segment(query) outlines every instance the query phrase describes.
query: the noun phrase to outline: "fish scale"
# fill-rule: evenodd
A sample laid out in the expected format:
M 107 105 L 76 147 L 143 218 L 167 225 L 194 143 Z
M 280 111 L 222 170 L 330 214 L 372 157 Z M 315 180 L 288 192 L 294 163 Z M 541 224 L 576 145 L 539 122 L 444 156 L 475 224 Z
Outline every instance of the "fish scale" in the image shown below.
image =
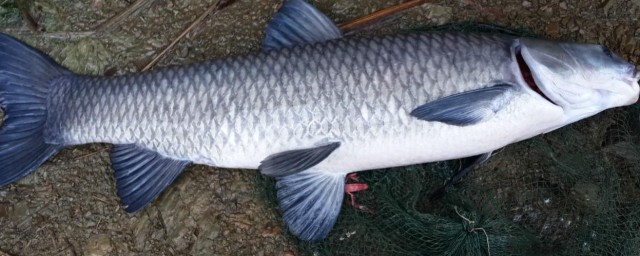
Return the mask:
M 489 85 L 494 80 L 512 80 L 506 72 L 510 37 L 480 34 L 436 33 L 437 34 L 388 36 L 379 38 L 358 38 L 314 44 L 189 66 L 167 68 L 142 74 L 110 78 L 76 77 L 69 83 L 61 84 L 52 89 L 59 95 L 52 103 L 57 112 L 46 121 L 56 129 L 50 131 L 50 137 L 60 137 L 65 145 L 99 142 L 141 145 L 168 157 L 224 167 L 255 168 L 264 157 L 282 150 L 310 146 L 329 137 L 348 143 L 368 140 L 373 136 L 401 136 L 409 123 L 406 113 L 417 106 L 437 98 Z

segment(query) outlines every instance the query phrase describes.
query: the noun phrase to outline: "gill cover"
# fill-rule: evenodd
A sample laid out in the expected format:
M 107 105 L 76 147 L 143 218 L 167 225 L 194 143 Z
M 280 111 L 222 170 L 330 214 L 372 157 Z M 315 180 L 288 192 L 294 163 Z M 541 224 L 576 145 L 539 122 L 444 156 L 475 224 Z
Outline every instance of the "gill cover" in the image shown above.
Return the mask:
M 632 104 L 637 101 L 639 92 L 638 77 L 635 67 L 601 45 L 557 42 L 526 38 L 521 38 L 516 40 L 512 48 L 514 57 L 521 57 L 529 69 L 536 85 L 547 98 L 557 105 L 563 108 L 568 123 L 590 116 L 609 108 Z

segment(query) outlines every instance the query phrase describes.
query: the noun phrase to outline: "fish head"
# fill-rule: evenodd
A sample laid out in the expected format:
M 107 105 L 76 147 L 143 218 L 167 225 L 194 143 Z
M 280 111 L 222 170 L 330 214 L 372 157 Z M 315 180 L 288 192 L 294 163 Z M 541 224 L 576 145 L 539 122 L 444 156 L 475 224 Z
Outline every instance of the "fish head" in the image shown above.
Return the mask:
M 526 38 L 521 38 L 516 40 L 512 48 L 512 56 L 517 62 L 522 78 L 532 92 L 536 92 L 552 103 L 563 108 L 568 123 L 573 122 L 600 112 L 606 109 L 633 104 L 638 100 L 640 89 L 638 82 L 640 75 L 634 66 L 602 45 L 590 44 L 556 42 Z

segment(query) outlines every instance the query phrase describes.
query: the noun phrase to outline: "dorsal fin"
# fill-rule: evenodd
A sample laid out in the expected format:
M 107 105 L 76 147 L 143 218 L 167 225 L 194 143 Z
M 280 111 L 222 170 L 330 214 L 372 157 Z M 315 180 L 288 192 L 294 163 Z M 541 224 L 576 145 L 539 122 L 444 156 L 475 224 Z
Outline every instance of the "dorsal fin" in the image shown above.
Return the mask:
M 281 9 L 277 12 L 269 23 L 266 32 L 266 36 L 263 45 L 264 50 L 269 50 L 292 47 L 293 46 L 321 42 L 341 38 L 342 36 L 340 31 L 333 21 L 314 7 L 303 0 L 288 0 L 283 5 Z
M 181 172 L 189 165 L 189 161 L 183 161 L 166 158 L 155 152 L 131 144 L 129 145 L 115 145 L 111 153 L 111 160 L 117 187 L 117 193 L 126 212 L 135 212 L 146 205 L 155 198 L 178 177 Z

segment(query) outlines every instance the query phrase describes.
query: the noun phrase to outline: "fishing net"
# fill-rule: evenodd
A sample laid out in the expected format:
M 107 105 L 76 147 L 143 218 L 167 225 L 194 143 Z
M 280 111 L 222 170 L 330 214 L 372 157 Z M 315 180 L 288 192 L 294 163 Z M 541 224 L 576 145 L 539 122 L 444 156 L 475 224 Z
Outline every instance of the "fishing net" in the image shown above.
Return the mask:
M 358 173 L 360 181 L 369 184 L 369 190 L 355 193 L 355 201 L 364 207 L 356 208 L 348 204 L 349 198 L 345 196 L 345 202 L 338 221 L 329 237 L 321 242 L 307 243 L 290 236 L 293 241 L 297 241 L 300 255 L 640 255 L 640 136 L 640 107 L 636 105 L 606 112 L 592 118 L 535 138 L 509 146 L 497 152 L 489 162 L 478 167 L 459 184 L 447 190 L 442 198 L 434 199 L 429 196 L 461 167 L 461 161 L 450 161 Z M 515 31 L 487 25 L 457 24 L 419 29 L 438 30 L 446 29 L 500 32 L 519 35 L 535 36 L 525 31 Z M 271 202 L 276 203 L 272 180 L 263 183 Z

